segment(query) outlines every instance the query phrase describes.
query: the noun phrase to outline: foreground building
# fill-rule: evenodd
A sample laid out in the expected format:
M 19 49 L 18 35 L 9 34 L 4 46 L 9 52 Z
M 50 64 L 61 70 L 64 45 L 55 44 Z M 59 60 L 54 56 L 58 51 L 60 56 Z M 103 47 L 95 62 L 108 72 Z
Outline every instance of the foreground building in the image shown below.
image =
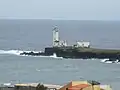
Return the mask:
M 109 86 L 111 85 L 93 85 L 87 81 L 71 81 L 71 82 L 65 85 L 61 88 L 58 90 L 111 90 L 113 89 Z
M 28 84 L 15 84 L 15 90 L 37 90 L 37 89 L 39 90 L 41 89 L 38 89 L 38 85 L 41 85 L 38 83 L 30 83 Z M 57 90 L 61 88 L 63 86 L 58 85 L 46 84 L 40 84 L 44 86 L 42 87 L 46 87 L 47 90 Z
M 94 81 L 72 81 L 62 86 L 58 85 L 46 84 L 33 83 L 21 84 L 16 84 L 11 86 L 11 85 L 4 86 L 0 87 L 0 90 L 112 90 L 111 86 L 109 85 L 102 85 L 98 82 Z
M 8 85 L 9 84 L 5 85 L 7 84 L 0 86 L 0 90 L 59 90 L 62 86 L 59 85 L 47 84 L 33 83 L 21 83 L 17 84 L 15 84 L 13 85 L 10 84 Z

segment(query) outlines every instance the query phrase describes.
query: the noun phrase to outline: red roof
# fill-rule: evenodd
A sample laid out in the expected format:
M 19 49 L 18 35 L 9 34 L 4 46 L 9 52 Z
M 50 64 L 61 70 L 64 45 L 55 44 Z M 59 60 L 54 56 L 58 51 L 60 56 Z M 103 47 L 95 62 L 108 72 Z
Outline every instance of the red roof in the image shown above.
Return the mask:
M 80 84 L 78 85 L 73 86 L 70 88 L 68 88 L 68 90 L 72 90 L 79 89 L 79 90 L 87 87 L 91 85 L 85 84 Z

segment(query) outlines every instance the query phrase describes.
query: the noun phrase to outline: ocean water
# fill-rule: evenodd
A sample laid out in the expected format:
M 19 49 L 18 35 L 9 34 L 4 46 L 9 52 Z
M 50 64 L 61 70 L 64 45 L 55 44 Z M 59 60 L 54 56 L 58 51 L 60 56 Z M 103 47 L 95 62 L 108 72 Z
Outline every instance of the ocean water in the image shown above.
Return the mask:
M 119 38 L 120 28 L 120 22 L 118 21 L 76 21 L 70 20 L 72 21 L 58 20 L 0 20 L 0 83 L 15 82 L 40 82 L 58 84 L 64 84 L 72 80 L 97 80 L 104 84 L 109 84 L 114 88 L 112 89 L 117 90 L 119 89 L 120 81 L 120 65 L 118 64 L 109 64 L 101 63 L 100 60 L 86 60 L 76 59 L 78 60 L 70 59 L 64 59 L 62 60 L 49 58 L 35 57 L 20 56 L 16 54 L 14 50 L 43 50 L 47 46 L 51 46 L 52 44 L 52 29 L 54 25 L 57 25 L 60 30 L 60 39 L 65 40 L 67 40 L 69 44 L 73 44 L 80 40 L 90 41 L 92 47 L 101 48 L 105 48 L 120 49 L 120 42 Z

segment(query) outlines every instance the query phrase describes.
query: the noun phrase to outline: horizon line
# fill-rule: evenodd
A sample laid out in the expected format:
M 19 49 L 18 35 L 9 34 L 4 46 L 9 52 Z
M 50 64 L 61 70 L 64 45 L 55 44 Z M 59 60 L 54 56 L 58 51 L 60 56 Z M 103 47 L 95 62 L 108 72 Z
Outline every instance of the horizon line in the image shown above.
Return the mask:
M 116 20 L 110 19 L 69 19 L 55 18 L 16 18 L 12 17 L 2 18 L 0 16 L 0 19 L 4 19 L 13 20 L 18 20 L 22 19 L 20 20 L 24 19 L 25 21 L 25 19 L 29 20 L 27 19 L 32 20 L 69 20 L 82 21 L 120 21 L 118 18 L 118 20 L 114 19 Z

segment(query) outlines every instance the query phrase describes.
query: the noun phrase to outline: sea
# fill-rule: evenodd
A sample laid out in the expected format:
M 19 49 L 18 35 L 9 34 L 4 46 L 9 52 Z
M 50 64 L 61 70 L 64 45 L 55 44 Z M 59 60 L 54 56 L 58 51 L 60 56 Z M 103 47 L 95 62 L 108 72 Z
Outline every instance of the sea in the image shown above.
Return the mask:
M 44 48 L 47 47 L 52 46 L 52 30 L 56 24 L 59 29 L 60 37 L 61 40 L 66 40 L 69 46 L 70 45 L 76 44 L 77 41 L 88 41 L 91 43 L 91 47 L 95 48 L 116 49 L 120 49 L 120 21 L 106 21 L 88 20 L 90 21 L 84 20 L 62 20 L 40 19 L 0 19 L 0 83 L 39 83 L 58 84 L 63 85 L 71 81 L 78 80 L 76 81 L 83 80 L 95 80 L 101 82 L 101 84 L 110 84 L 113 89 L 114 90 L 119 90 L 120 80 L 120 64 L 111 64 L 103 63 L 98 59 L 83 59 L 58 59 L 47 57 L 39 57 L 25 56 L 21 56 L 19 55 L 19 51 L 44 51 Z

